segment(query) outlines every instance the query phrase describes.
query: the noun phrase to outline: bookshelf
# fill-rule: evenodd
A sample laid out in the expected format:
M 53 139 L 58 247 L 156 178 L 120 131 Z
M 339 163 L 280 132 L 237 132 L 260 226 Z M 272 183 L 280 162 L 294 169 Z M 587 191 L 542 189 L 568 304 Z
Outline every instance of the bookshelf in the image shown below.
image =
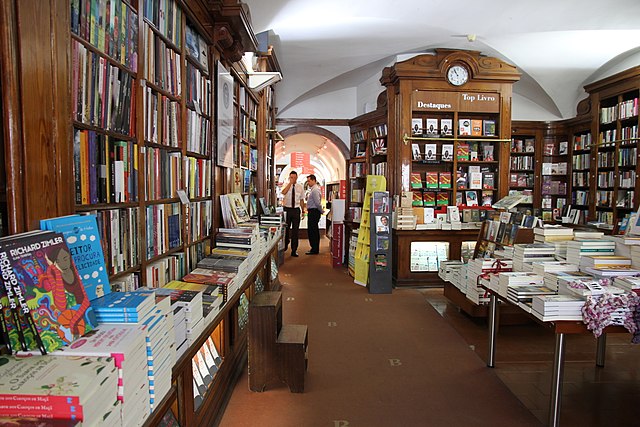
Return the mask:
M 531 215 L 536 201 L 539 197 L 539 192 L 540 185 L 536 181 L 536 176 L 540 177 L 540 170 L 536 171 L 536 167 L 539 167 L 540 162 L 536 157 L 536 153 L 541 151 L 535 149 L 541 145 L 541 133 L 535 123 L 514 123 L 512 125 L 512 140 L 510 144 L 509 169 L 508 185 L 509 193 L 519 192 L 529 197 L 518 205 L 518 209 L 529 210 Z
M 621 219 L 638 208 L 638 184 L 636 178 L 638 171 L 637 155 L 638 139 L 640 84 L 640 67 L 635 67 L 626 71 L 586 86 L 585 90 L 589 93 L 594 110 L 591 115 L 591 130 L 593 137 L 593 155 L 596 161 L 591 170 L 594 175 L 596 191 L 594 193 L 591 208 L 592 218 L 608 228 L 614 228 Z
M 590 207 L 593 199 L 589 190 L 592 185 L 592 174 L 591 170 L 594 165 L 592 153 L 592 135 L 588 124 L 584 124 L 573 129 L 571 135 L 571 160 L 572 164 L 571 171 L 571 210 L 568 214 L 571 223 L 576 224 L 585 224 L 590 216 Z
M 389 187 L 392 196 L 399 196 L 404 191 L 413 191 L 415 206 L 434 207 L 436 213 L 444 213 L 449 205 L 476 205 L 491 204 L 507 194 L 509 169 L 498 166 L 509 164 L 511 136 L 511 86 L 521 77 L 515 67 L 500 60 L 481 56 L 479 52 L 437 49 L 433 55 L 420 55 L 383 69 L 381 82 L 386 88 L 388 108 L 388 149 Z M 441 232 L 425 231 L 393 230 L 394 282 L 395 286 L 437 285 L 442 283 L 435 272 L 411 272 L 411 255 L 408 249 L 412 241 L 433 241 L 438 233 L 440 241 L 449 241 L 449 259 L 458 259 L 463 241 L 476 240 L 477 230 L 461 230 Z M 446 77 L 449 66 L 464 66 L 470 77 L 469 81 L 458 86 L 448 82 Z
M 542 143 L 542 165 L 541 176 L 542 180 L 541 191 L 541 200 L 539 205 L 541 209 L 540 218 L 546 222 L 560 222 L 563 210 L 567 204 L 570 186 L 570 181 L 569 174 L 571 170 L 571 162 L 569 156 L 569 138 L 566 130 L 566 126 L 559 125 L 546 126 Z

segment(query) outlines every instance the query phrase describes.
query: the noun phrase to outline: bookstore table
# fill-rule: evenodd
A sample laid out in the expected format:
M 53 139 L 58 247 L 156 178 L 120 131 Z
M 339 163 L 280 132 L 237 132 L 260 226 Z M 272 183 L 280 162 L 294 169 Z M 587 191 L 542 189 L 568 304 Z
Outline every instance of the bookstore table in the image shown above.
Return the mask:
M 578 321 L 566 321 L 544 322 L 512 303 L 506 298 L 489 288 L 482 286 L 490 295 L 489 316 L 489 345 L 487 366 L 491 368 L 495 367 L 495 357 L 497 330 L 498 306 L 498 299 L 518 308 L 541 325 L 553 331 L 556 335 L 554 357 L 554 365 L 551 385 L 549 415 L 549 426 L 559 426 L 565 355 L 565 334 L 591 334 L 586 325 Z M 596 366 L 604 368 L 606 344 L 606 334 L 611 333 L 629 333 L 623 326 L 610 326 L 605 328 L 601 336 L 597 339 Z

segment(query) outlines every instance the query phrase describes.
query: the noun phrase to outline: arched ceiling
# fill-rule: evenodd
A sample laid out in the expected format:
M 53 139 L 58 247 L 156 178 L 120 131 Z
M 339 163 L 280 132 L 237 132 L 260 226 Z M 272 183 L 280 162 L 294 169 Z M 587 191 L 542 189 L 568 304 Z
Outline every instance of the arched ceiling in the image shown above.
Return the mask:
M 617 63 L 636 55 L 630 63 L 640 64 L 640 0 L 539 0 L 534 2 L 518 0 L 459 0 L 455 2 L 438 0 L 244 0 L 249 5 L 253 27 L 256 32 L 271 30 L 280 38 L 275 50 L 285 78 L 278 85 L 278 104 L 280 117 L 297 104 L 321 94 L 356 85 L 377 74 L 400 54 L 426 52 L 438 47 L 476 50 L 488 56 L 495 56 L 515 65 L 523 74 L 522 80 L 515 85 L 514 92 L 558 118 L 574 117 L 577 102 L 584 97 L 583 85 L 607 70 L 614 70 Z M 469 43 L 467 35 L 475 35 L 475 40 Z
M 322 136 L 311 133 L 300 133 L 285 138 L 285 140 L 277 143 L 275 149 L 276 164 L 289 164 L 291 152 L 310 153 L 311 163 L 316 169 L 319 181 L 322 177 L 327 182 L 332 182 L 340 179 L 344 179 L 345 175 L 346 160 L 340 150 L 334 142 Z

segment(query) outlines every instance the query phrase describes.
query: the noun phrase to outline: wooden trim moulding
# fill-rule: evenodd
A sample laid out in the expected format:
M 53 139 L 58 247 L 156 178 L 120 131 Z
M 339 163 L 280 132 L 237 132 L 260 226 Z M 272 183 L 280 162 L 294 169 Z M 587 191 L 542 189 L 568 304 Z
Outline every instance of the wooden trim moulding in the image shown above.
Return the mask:
M 295 118 L 283 118 L 281 119 L 277 119 L 276 122 L 277 126 L 349 126 L 350 120 L 346 119 L 317 119 Z

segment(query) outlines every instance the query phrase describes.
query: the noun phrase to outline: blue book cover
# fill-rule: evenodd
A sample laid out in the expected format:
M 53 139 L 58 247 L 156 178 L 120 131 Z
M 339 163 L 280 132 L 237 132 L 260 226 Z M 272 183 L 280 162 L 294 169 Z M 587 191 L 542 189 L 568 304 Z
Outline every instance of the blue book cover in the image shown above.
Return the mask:
M 121 313 L 148 313 L 155 302 L 155 297 L 149 294 L 145 294 L 128 292 L 112 292 L 91 302 L 95 312 L 101 315 L 106 312 Z
M 56 218 L 41 220 L 40 225 L 42 229 L 55 231 L 63 235 L 79 274 L 89 300 L 92 301 L 111 292 L 103 251 L 96 219 L 94 215 L 71 215 Z

